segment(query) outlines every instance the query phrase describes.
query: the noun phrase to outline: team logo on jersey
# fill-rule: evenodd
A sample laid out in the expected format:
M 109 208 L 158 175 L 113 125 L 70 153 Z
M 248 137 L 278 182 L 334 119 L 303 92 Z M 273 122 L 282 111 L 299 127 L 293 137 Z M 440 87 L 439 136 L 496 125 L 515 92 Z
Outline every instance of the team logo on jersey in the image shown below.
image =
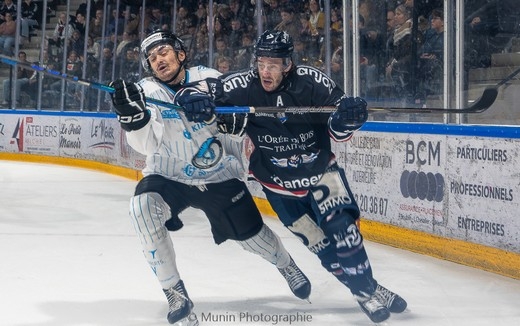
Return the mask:
M 300 166 L 301 164 L 305 164 L 311 162 L 312 162 L 317 158 L 318 154 L 316 153 L 312 153 L 311 155 L 301 154 L 292 155 L 291 157 L 287 158 L 277 158 L 273 157 L 271 158 L 271 162 L 276 166 L 286 168 L 296 168 Z
M 222 145 L 220 141 L 214 137 L 208 139 L 200 146 L 199 150 L 192 160 L 192 164 L 196 167 L 200 169 L 206 169 L 214 167 L 222 159 L 223 153 L 223 149 Z

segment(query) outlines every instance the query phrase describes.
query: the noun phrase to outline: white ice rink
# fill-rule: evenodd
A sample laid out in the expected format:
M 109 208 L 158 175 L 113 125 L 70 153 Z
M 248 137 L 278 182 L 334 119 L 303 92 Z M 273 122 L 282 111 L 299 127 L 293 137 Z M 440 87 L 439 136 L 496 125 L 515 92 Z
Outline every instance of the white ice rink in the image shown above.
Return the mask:
M 136 182 L 113 175 L 82 169 L 53 165 L 0 161 L 0 326 L 109 326 L 166 325 L 167 303 L 158 283 L 146 263 L 127 213 L 129 200 Z M 278 233 L 296 261 L 311 280 L 313 288 L 310 304 L 294 297 L 274 266 L 230 243 L 214 246 L 205 216 L 194 209 L 181 214 L 185 227 L 173 235 L 180 271 L 202 325 L 274 325 L 274 315 L 301 319 L 296 322 L 279 321 L 276 325 L 371 325 L 347 289 L 321 268 L 317 259 L 275 219 L 266 218 L 266 222 Z M 417 326 L 478 325 L 520 326 L 520 281 L 367 241 L 366 245 L 377 281 L 403 296 L 408 302 L 409 308 L 404 314 L 394 315 L 384 324 Z M 264 322 L 254 322 L 243 318 L 247 314 L 249 319 L 264 316 Z M 217 318 L 221 321 L 201 320 L 201 316 Z

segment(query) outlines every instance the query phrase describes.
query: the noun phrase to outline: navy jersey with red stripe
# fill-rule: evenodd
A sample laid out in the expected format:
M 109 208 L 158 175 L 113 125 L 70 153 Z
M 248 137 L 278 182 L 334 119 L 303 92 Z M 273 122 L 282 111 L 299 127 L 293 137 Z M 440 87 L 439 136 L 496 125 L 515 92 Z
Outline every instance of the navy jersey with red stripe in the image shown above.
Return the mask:
M 304 195 L 310 187 L 316 184 L 334 156 L 331 150 L 329 131 L 327 124 L 329 113 L 258 113 L 250 115 L 246 131 L 255 147 L 250 159 L 249 171 L 251 175 L 269 189 L 281 193 L 290 193 L 294 195 Z M 240 105 L 257 107 L 268 106 L 324 106 L 333 105 L 345 94 L 330 78 L 316 68 L 304 66 L 297 66 L 289 72 L 278 89 L 272 92 L 263 91 L 257 72 L 253 70 L 225 75 L 222 78 L 224 92 L 222 96 L 216 99 L 216 105 L 221 106 Z

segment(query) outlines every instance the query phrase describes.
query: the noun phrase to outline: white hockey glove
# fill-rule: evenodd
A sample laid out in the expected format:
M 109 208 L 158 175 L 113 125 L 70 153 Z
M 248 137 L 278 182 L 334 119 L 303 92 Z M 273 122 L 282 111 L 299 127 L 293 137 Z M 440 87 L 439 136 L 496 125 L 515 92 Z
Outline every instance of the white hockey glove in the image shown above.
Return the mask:
M 245 130 L 248 120 L 248 114 L 244 113 L 234 113 L 230 114 L 217 114 L 217 127 L 219 132 L 233 135 L 241 137 L 245 134 Z
M 186 87 L 177 92 L 174 98 L 174 104 L 182 107 L 186 117 L 189 121 L 198 122 L 204 122 L 207 124 L 213 123 L 215 119 L 214 109 L 215 105 L 211 96 L 206 93 L 201 91 L 194 87 Z
M 328 121 L 330 131 L 334 138 L 340 140 L 349 137 L 352 132 L 357 130 L 368 120 L 368 115 L 367 104 L 365 100 L 359 97 L 349 97 L 345 95 L 336 102 L 336 111 L 331 114 Z
M 120 79 L 110 82 L 110 86 L 114 88 L 115 92 L 111 94 L 113 104 L 118 120 L 121 124 L 122 129 L 126 131 L 137 130 L 147 124 L 151 116 L 150 112 L 146 108 L 145 96 L 142 88 L 138 85 L 134 83 L 127 83 Z

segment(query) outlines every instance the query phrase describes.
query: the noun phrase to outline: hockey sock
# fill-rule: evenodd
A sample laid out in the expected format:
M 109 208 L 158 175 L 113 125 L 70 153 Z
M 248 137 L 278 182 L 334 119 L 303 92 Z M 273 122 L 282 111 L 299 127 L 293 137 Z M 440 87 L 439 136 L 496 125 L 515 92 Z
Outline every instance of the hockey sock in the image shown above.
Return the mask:
M 354 219 L 347 212 L 343 212 L 334 215 L 331 219 L 323 222 L 322 227 L 325 233 L 329 238 L 334 239 L 337 258 L 344 275 L 337 272 L 333 274 L 343 283 L 348 286 L 353 294 L 357 294 L 361 291 L 369 293 L 374 293 L 376 284 L 373 279 L 371 266 L 363 244 L 363 238 L 357 227 Z
M 290 265 L 290 256 L 278 237 L 265 223 L 257 234 L 246 240 L 242 241 L 235 241 L 245 250 L 251 252 L 260 256 L 273 264 L 278 268 L 284 268 Z

